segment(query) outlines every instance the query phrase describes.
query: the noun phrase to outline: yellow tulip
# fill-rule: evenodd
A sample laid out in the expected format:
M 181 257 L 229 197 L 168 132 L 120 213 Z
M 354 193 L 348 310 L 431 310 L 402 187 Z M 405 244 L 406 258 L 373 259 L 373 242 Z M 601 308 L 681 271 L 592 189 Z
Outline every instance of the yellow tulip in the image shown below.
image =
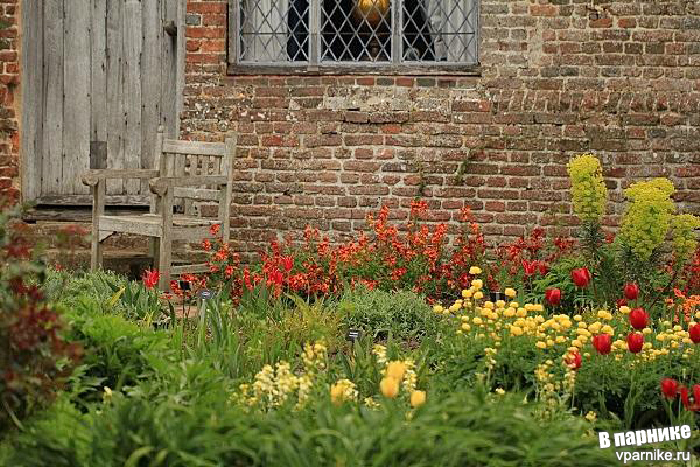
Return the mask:
M 426 398 L 427 396 L 425 391 L 416 390 L 412 392 L 411 397 L 411 404 L 414 408 L 424 404 L 426 402 Z
M 406 363 L 399 361 L 391 361 L 387 366 L 387 376 L 395 379 L 401 381 L 406 371 Z
M 394 378 L 390 377 L 386 377 L 381 380 L 380 385 L 380 390 L 385 397 L 389 398 L 393 398 L 397 396 L 399 391 L 399 381 Z

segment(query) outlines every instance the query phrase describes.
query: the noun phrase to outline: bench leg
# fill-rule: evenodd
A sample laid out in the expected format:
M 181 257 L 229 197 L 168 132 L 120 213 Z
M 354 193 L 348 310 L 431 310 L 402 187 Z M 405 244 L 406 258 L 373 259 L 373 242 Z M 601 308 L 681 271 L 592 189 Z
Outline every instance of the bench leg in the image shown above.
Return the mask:
M 160 279 L 159 286 L 162 292 L 168 291 L 170 287 L 170 281 L 171 273 L 170 275 L 171 261 L 171 242 L 164 239 L 158 239 L 158 245 L 157 262 L 158 270 L 160 273 Z
M 91 270 L 93 272 L 102 267 L 103 263 L 103 244 L 100 238 L 99 218 L 105 214 L 106 181 L 102 178 L 92 189 L 93 200 L 92 219 L 91 257 Z
M 155 237 L 149 238 L 149 256 L 152 260 L 152 268 L 159 268 L 159 257 L 160 243 L 160 239 Z
M 100 240 L 99 229 L 96 233 L 94 229 L 93 230 L 91 242 L 91 271 L 93 272 L 102 269 L 103 263 L 103 258 L 104 244 Z

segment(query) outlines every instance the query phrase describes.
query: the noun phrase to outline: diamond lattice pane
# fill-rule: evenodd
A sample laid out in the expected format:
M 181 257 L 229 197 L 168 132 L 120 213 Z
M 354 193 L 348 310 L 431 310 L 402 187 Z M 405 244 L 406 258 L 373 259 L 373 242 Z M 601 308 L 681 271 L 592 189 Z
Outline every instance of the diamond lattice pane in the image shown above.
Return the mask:
M 476 62 L 476 50 L 477 0 L 404 0 L 402 8 L 403 42 L 402 51 L 402 60 L 410 62 L 436 61 L 458 63 L 471 63 Z
M 391 5 L 391 0 L 352 0 L 348 1 L 324 0 L 322 7 L 321 38 L 321 47 L 322 61 L 328 62 L 349 61 L 363 61 L 382 62 L 391 60 L 391 26 L 392 22 Z
M 239 60 L 243 62 L 270 63 L 308 61 L 309 46 L 309 0 L 241 0 L 240 7 L 240 53 Z

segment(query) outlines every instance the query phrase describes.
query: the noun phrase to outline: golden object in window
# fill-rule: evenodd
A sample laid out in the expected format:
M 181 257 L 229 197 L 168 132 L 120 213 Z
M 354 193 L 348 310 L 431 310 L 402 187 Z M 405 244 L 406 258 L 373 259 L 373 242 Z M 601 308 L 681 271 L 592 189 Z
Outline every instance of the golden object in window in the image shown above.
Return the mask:
M 356 0 L 354 11 L 353 11 L 356 18 L 361 21 L 364 20 L 373 27 L 377 27 L 380 22 L 387 14 L 390 8 L 391 0 Z

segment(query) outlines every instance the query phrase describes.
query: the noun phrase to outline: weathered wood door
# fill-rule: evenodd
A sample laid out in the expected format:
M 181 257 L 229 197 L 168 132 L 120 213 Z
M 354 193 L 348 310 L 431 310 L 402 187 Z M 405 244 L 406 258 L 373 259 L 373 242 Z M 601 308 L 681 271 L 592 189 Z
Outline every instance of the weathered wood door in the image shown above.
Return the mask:
M 88 189 L 81 184 L 81 174 L 91 168 L 153 168 L 156 129 L 161 123 L 173 137 L 177 134 L 184 62 L 184 0 L 23 0 L 22 5 L 23 52 L 22 57 L 22 177 L 23 199 L 41 204 L 91 204 Z M 147 187 L 137 180 L 109 183 L 107 202 L 111 204 L 148 204 Z

